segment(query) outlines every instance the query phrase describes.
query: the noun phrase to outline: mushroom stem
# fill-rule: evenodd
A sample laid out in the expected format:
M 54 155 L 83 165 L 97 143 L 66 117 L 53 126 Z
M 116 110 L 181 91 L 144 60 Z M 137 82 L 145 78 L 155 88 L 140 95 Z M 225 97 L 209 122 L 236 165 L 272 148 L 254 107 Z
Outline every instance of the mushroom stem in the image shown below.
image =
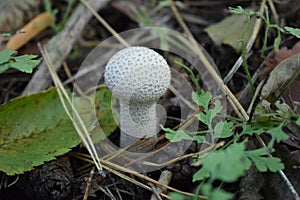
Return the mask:
M 156 106 L 155 102 L 153 103 L 131 103 L 120 101 L 120 126 L 121 130 L 120 141 L 120 147 L 125 147 L 136 142 L 142 138 L 156 138 L 156 134 L 158 130 L 158 122 L 156 114 Z M 148 147 L 142 151 L 148 151 L 149 149 Z

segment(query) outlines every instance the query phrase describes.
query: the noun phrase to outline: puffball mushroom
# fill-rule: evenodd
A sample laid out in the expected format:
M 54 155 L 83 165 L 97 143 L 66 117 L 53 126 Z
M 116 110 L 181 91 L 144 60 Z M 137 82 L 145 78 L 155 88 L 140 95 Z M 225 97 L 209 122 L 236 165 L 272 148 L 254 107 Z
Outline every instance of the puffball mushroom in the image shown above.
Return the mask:
M 121 131 L 120 140 L 120 147 L 125 147 L 130 145 L 142 138 L 156 137 L 156 134 L 158 130 L 158 118 L 156 115 L 156 102 L 167 90 L 170 83 L 171 76 L 170 69 L 165 59 L 155 51 L 145 47 L 129 47 L 117 52 L 108 62 L 105 68 L 104 78 L 107 86 L 115 97 L 118 98 L 120 106 L 120 127 Z

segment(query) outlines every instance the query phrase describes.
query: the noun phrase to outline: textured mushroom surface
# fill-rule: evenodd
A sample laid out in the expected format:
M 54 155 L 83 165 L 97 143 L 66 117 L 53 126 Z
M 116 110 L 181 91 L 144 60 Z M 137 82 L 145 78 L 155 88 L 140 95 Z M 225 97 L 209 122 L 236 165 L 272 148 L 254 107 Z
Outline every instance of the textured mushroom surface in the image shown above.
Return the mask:
M 154 137 L 159 129 L 158 122 L 162 116 L 156 116 L 156 102 L 167 90 L 170 83 L 171 77 L 170 69 L 165 59 L 155 51 L 145 47 L 129 47 L 118 52 L 110 59 L 105 68 L 105 81 L 114 96 L 119 99 L 120 105 L 120 127 L 121 131 L 120 142 L 120 146 L 123 147 L 130 145 L 140 138 Z
M 113 56 L 109 61 L 105 69 L 105 81 L 108 87 L 117 98 L 124 100 L 129 100 L 133 102 L 147 102 L 155 101 L 161 97 L 166 91 L 170 83 L 170 70 L 168 65 L 165 59 L 161 55 L 154 51 L 148 48 L 144 47 L 130 47 L 120 51 Z

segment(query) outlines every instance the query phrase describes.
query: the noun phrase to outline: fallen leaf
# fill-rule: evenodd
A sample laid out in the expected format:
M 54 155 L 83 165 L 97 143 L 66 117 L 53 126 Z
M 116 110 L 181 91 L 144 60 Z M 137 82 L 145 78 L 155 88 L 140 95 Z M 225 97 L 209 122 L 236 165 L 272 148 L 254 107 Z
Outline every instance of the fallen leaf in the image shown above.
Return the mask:
M 286 47 L 281 48 L 278 52 L 275 53 L 273 58 L 266 59 L 264 62 L 264 63 L 267 67 L 272 68 L 276 67 L 279 63 L 288 58 L 296 54 L 300 53 L 300 42 L 297 42 L 293 47 L 292 49 L 289 49 Z
M 205 30 L 216 45 L 226 44 L 230 46 L 236 50 L 238 52 L 242 51 L 241 50 L 241 44 L 240 40 L 242 39 L 242 32 L 247 20 L 246 16 L 236 15 L 232 15 L 227 17 L 221 21 L 208 27 L 204 29 Z M 246 44 L 248 42 L 253 30 L 255 20 L 252 16 L 251 21 L 251 22 L 247 29 L 245 36 L 245 40 Z
M 0 156 L 1 160 L 0 165 L 0 170 L 10 175 L 19 174 L 32 169 L 35 166 L 42 164 L 46 161 L 55 159 L 55 156 L 61 155 L 67 152 L 73 147 L 77 145 L 80 141 L 71 123 L 62 107 L 55 89 L 51 89 L 51 90 L 24 97 L 16 98 L 9 102 L 0 106 Z
M 292 56 L 300 53 L 300 42 L 297 42 L 293 47 L 291 50 L 286 47 L 281 48 L 277 53 L 275 53 L 273 58 L 266 59 L 264 62 L 268 69 L 264 71 L 268 71 L 271 69 L 275 68 L 280 63 L 286 59 L 290 58 Z M 295 101 L 300 102 L 300 94 L 299 90 L 300 86 L 300 77 L 298 77 L 283 95 L 283 97 L 285 101 L 289 106 L 293 108 L 294 107 L 294 103 Z M 300 115 L 300 106 L 298 106 L 297 111 Z M 289 72 L 285 72 L 283 68 L 283 74 L 287 73 Z M 291 72 L 297 73 L 297 68 L 296 70 Z
M 55 157 L 63 154 L 67 152 L 73 147 L 81 142 L 70 120 L 61 104 L 59 97 L 55 88 L 23 97 L 16 98 L 7 103 L 0 106 L 0 170 L 9 175 L 20 174 L 46 162 L 55 159 Z M 109 90 L 104 88 L 96 92 L 95 97 L 95 101 L 102 105 L 99 109 L 96 109 L 96 113 L 101 113 L 98 117 L 99 122 L 104 122 L 100 125 L 107 136 L 117 127 L 113 125 L 114 121 L 111 115 L 113 107 L 111 105 L 111 99 L 107 99 Z M 92 105 L 89 100 L 77 97 L 73 97 L 73 102 L 76 107 L 85 123 L 89 132 L 94 131 L 94 121 L 95 117 L 88 106 Z
M 267 80 L 261 91 L 261 99 L 266 100 L 267 100 L 272 103 L 274 103 L 274 102 L 283 91 L 287 85 L 294 76 L 294 75 L 300 71 L 300 53 L 297 54 L 292 56 L 284 60 L 271 71 Z M 298 90 L 294 92 L 299 92 L 299 87 Z

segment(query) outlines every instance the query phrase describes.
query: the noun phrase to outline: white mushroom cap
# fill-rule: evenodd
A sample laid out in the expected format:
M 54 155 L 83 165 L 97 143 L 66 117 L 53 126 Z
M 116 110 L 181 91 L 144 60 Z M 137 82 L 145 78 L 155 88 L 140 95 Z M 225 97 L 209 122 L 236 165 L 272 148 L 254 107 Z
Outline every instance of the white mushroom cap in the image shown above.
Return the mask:
M 170 83 L 171 76 L 169 67 L 165 59 L 161 55 L 154 51 L 148 48 L 144 47 L 129 47 L 118 52 L 110 59 L 106 66 L 104 75 L 106 84 L 113 94 L 115 96 L 120 100 L 126 101 L 130 101 L 132 103 L 154 102 L 158 100 L 166 91 Z

